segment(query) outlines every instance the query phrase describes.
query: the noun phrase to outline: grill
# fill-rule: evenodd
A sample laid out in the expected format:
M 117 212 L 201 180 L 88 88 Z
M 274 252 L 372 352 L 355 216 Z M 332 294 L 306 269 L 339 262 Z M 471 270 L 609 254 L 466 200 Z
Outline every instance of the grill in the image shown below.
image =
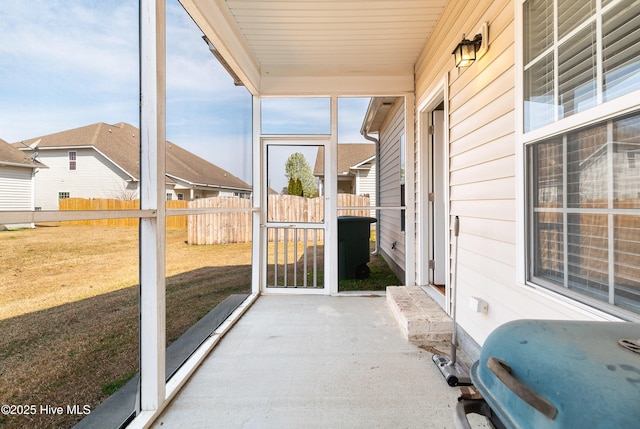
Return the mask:
M 455 421 L 457 428 L 470 428 L 466 415 L 470 413 L 484 414 L 495 427 L 526 429 L 569 428 L 625 428 L 640 427 L 640 323 L 521 320 L 502 325 L 489 335 L 481 351 L 480 359 L 471 367 L 471 378 L 475 387 L 482 396 L 482 400 L 461 400 L 456 410 Z

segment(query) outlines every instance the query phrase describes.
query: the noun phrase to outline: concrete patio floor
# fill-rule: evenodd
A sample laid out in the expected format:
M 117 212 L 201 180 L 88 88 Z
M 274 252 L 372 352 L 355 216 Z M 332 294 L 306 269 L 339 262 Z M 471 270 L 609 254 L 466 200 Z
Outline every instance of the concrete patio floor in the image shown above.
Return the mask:
M 452 428 L 454 408 L 461 389 L 449 387 L 431 359 L 432 353 L 417 347 L 404 339 L 385 302 L 385 297 L 334 297 L 307 295 L 261 296 L 215 348 L 154 424 L 154 428 Z M 473 422 L 473 427 L 486 427 L 483 420 Z

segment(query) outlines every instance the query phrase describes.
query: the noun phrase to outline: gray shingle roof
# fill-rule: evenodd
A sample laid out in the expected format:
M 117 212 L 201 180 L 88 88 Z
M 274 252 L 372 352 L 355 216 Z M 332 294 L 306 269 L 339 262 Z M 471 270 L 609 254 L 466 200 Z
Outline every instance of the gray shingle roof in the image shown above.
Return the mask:
M 369 143 L 350 143 L 346 144 L 338 144 L 338 166 L 337 171 L 339 176 L 345 172 L 349 172 L 350 168 L 375 156 L 375 144 Z M 324 147 L 319 147 L 313 173 L 317 176 L 324 176 Z
M 6 163 L 17 166 L 24 165 L 25 167 L 36 168 L 40 164 L 33 162 L 29 154 L 23 152 L 14 147 L 5 141 L 0 138 L 0 165 Z
M 93 124 L 23 141 L 26 146 L 39 140 L 38 146 L 40 150 L 74 147 L 93 147 L 104 155 L 135 179 L 140 178 L 139 151 L 139 141 L 140 131 L 135 127 L 126 123 L 120 123 L 113 125 L 102 123 Z M 167 175 L 195 184 L 220 186 L 229 188 L 250 190 L 252 186 L 225 170 L 171 142 L 167 142 L 166 149 L 166 169 Z M 20 147 L 20 143 L 13 146 Z

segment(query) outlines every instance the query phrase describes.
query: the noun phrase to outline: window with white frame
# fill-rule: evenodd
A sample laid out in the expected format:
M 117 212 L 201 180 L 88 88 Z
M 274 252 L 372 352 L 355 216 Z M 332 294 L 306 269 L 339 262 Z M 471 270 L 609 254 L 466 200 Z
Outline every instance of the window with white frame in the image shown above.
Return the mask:
M 69 170 L 73 170 L 72 171 L 76 170 L 77 164 L 76 165 L 77 159 L 76 161 L 77 156 L 77 152 L 75 151 L 69 151 L 68 154 L 69 166 Z
M 636 163 L 640 152 L 640 110 L 615 117 L 598 117 L 596 107 L 640 89 L 640 2 L 625 0 L 528 0 L 523 3 L 523 101 L 525 155 L 527 168 L 527 280 L 622 317 L 640 313 L 640 174 Z M 525 133 L 581 113 L 577 127 L 569 130 L 551 127 L 545 137 L 529 141 Z
M 640 89 L 640 2 L 627 0 L 528 0 L 524 2 L 523 14 L 524 42 L 523 48 L 524 64 L 524 131 L 527 132 L 591 108 L 636 90 Z
M 609 120 L 544 140 L 527 146 L 528 178 L 530 241 L 529 279 L 535 283 L 568 290 L 574 293 L 640 314 L 640 172 L 635 162 L 640 150 L 640 112 Z

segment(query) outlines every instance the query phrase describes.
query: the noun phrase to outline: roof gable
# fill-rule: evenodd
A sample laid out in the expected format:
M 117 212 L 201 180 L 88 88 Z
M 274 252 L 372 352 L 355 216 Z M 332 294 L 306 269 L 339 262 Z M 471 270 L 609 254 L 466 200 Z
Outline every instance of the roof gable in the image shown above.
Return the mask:
M 57 149 L 79 147 L 93 147 L 115 164 L 135 179 L 140 179 L 140 151 L 139 142 L 140 132 L 135 126 L 122 122 L 114 125 L 98 123 L 31 139 L 24 142 L 27 146 L 37 142 L 38 150 Z M 167 142 L 166 149 L 166 174 L 193 184 L 210 185 L 232 188 L 251 189 L 250 185 L 223 169 L 171 142 Z
M 369 161 L 375 157 L 375 144 L 371 143 L 344 143 L 338 145 L 338 175 L 348 174 L 352 168 L 362 167 L 362 164 Z M 324 176 L 324 147 L 320 147 L 318 150 L 318 154 L 314 168 L 314 175 L 319 176 Z
M 229 172 L 190 152 L 171 142 L 167 142 L 166 151 L 166 169 L 168 174 L 193 184 L 198 184 L 217 185 L 230 188 L 251 189 L 251 186 Z
M 30 168 L 37 168 L 39 165 L 28 155 L 1 139 L 0 140 L 0 165 L 24 166 Z

